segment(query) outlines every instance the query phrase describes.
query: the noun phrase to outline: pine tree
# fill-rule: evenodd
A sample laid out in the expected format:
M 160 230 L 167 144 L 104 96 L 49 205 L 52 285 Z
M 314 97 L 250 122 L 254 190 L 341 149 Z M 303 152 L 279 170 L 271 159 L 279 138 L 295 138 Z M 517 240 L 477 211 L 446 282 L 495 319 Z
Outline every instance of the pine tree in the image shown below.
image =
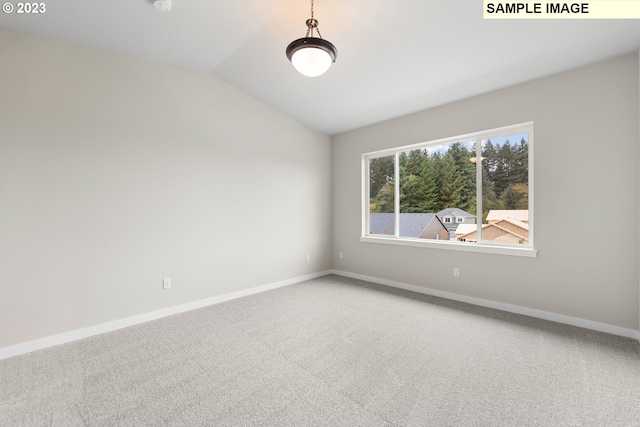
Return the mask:
M 511 184 L 524 183 L 528 183 L 528 143 L 523 137 L 519 144 L 512 147 L 512 152 L 513 162 L 510 180 Z
M 395 156 L 387 156 L 369 160 L 369 185 L 370 197 L 376 197 L 383 186 L 394 179 L 394 170 Z
M 436 160 L 429 158 L 423 162 L 421 173 L 421 179 L 423 186 L 423 203 L 421 206 L 422 212 L 429 213 L 434 213 L 440 211 L 439 205 L 440 195 L 439 184 L 436 172 Z
M 476 157 L 475 150 L 471 151 L 465 146 L 460 143 L 453 143 L 447 154 L 453 158 L 460 180 L 462 187 L 460 193 L 460 200 L 456 206 L 444 206 L 447 207 L 456 207 L 468 211 L 475 209 L 476 191 L 476 167 L 471 158 Z
M 498 146 L 497 151 L 497 157 L 496 161 L 497 165 L 496 169 L 493 175 L 494 181 L 494 188 L 496 195 L 500 198 L 504 192 L 511 183 L 511 174 L 513 163 L 513 154 L 511 151 L 511 146 L 508 140 L 501 146 Z
M 462 191 L 464 187 L 461 176 L 457 169 L 452 155 L 448 153 L 442 159 L 441 180 L 440 209 L 459 206 L 462 198 Z
M 421 177 L 422 165 L 426 158 L 426 152 L 423 150 L 411 150 L 408 155 L 403 152 L 400 157 L 400 212 L 407 213 L 419 213 L 424 212 L 425 184 Z
M 422 164 L 426 157 L 426 151 L 421 149 L 417 149 L 415 150 L 411 150 L 407 156 L 404 152 L 406 160 L 404 165 L 401 163 L 406 169 L 406 173 L 413 175 L 419 176 L 422 168 Z
M 493 190 L 494 180 L 494 174 L 497 168 L 497 152 L 492 143 L 489 139 L 482 148 L 482 156 L 483 158 L 482 163 L 484 171 L 486 174 L 486 178 L 491 185 Z
M 516 208 L 517 204 L 518 206 L 519 197 L 518 193 L 513 189 L 513 185 L 509 185 L 503 193 L 501 198 L 504 204 L 505 209 L 511 210 Z
M 483 169 L 482 194 L 482 223 L 486 223 L 486 219 L 487 215 L 490 210 L 500 209 L 504 208 L 503 204 L 497 197 L 493 189 L 493 185 L 489 179 L 489 175 L 485 168 Z
M 405 174 L 401 168 L 400 199 L 400 212 L 405 213 L 418 213 L 422 212 L 421 204 L 423 204 L 424 192 L 424 185 L 420 176 L 412 174 Z

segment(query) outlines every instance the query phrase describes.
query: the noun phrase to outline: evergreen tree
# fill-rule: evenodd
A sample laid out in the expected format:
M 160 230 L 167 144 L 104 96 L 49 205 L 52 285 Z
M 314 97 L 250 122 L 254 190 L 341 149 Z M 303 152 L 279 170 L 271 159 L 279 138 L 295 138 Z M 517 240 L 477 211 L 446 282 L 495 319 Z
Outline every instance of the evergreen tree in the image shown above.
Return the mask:
M 440 210 L 439 206 L 440 194 L 438 178 L 437 177 L 435 167 L 436 160 L 428 159 L 423 162 L 421 173 L 421 180 L 423 184 L 423 212 L 428 213 L 434 213 Z
M 471 162 L 471 158 L 476 157 L 475 148 L 472 150 L 460 143 L 453 143 L 447 153 L 453 158 L 460 180 L 462 187 L 460 193 L 460 202 L 455 206 L 444 206 L 447 207 L 456 207 L 466 211 L 475 210 L 476 190 L 476 168 L 475 164 Z
M 510 181 L 512 184 L 523 183 L 528 183 L 528 144 L 524 138 L 522 138 L 519 144 L 512 147 L 512 153 L 513 161 L 512 170 L 510 174 Z
M 374 198 L 370 199 L 370 213 L 394 213 L 394 203 L 395 185 L 393 181 L 388 181 L 381 187 L 378 193 Z
M 524 210 L 528 209 L 528 185 L 519 183 L 510 185 L 503 193 L 501 198 L 501 202 L 503 206 L 503 209 L 516 210 L 524 209 Z
M 417 176 L 419 176 L 422 168 L 422 164 L 426 157 L 426 151 L 419 149 L 411 150 L 407 156 L 405 153 L 402 154 L 406 156 L 406 161 L 404 165 L 406 169 L 406 173 Z
M 371 198 L 376 197 L 383 186 L 394 179 L 394 170 L 395 156 L 387 156 L 373 159 L 370 159 L 369 164 L 369 189 Z
M 497 152 L 491 140 L 487 140 L 486 144 L 482 148 L 483 166 L 487 173 L 488 178 L 493 182 L 493 178 L 492 175 L 495 171 L 497 167 Z
M 419 213 L 423 212 L 422 207 L 424 203 L 424 184 L 420 176 L 411 174 L 409 175 L 401 175 L 400 196 L 400 212 L 405 213 Z
M 464 186 L 463 182 L 452 155 L 448 153 L 443 157 L 441 170 L 440 205 L 440 209 L 459 206 L 462 198 L 462 193 Z
M 505 209 L 511 210 L 513 209 L 517 209 L 519 198 L 519 194 L 514 190 L 513 185 L 509 185 L 503 193 L 501 198 L 504 204 Z
M 508 140 L 502 145 L 494 145 L 488 140 L 483 149 L 483 217 L 486 221 L 486 214 L 493 209 L 528 209 L 528 144 L 525 138 L 522 138 L 519 144 L 511 145 Z
M 411 150 L 408 155 L 402 152 L 400 159 L 400 212 L 407 213 L 420 213 L 424 212 L 424 191 L 425 184 L 421 177 L 422 165 L 426 158 L 426 153 L 422 150 Z
M 504 208 L 503 204 L 497 197 L 493 189 L 493 185 L 489 179 L 489 174 L 485 168 L 483 168 L 482 179 L 482 223 L 486 223 L 486 219 L 487 215 L 490 210 L 500 209 Z M 476 210 L 474 207 L 474 212 Z
M 442 191 L 444 168 L 444 156 L 437 152 L 435 152 L 430 155 L 429 160 L 430 166 L 432 170 L 432 176 L 430 180 L 433 184 L 434 187 L 432 203 L 430 203 L 432 210 L 428 211 L 432 213 L 442 210 L 444 207 L 442 201 Z
M 492 175 L 493 180 L 494 190 L 499 199 L 502 195 L 502 194 L 512 182 L 511 181 L 512 177 L 511 176 L 514 160 L 513 152 L 511 150 L 510 142 L 507 140 L 502 146 L 498 146 L 497 150 L 496 164 L 496 168 Z

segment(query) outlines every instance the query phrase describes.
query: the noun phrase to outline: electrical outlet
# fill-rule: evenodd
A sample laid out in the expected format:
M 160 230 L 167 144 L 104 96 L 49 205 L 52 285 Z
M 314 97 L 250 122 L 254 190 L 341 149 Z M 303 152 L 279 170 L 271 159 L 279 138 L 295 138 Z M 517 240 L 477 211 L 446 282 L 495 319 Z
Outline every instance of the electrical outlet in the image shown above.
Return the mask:
M 459 268 L 455 268 L 454 267 L 453 272 L 454 277 L 459 277 L 460 275 L 460 270 Z
M 310 255 L 307 255 L 306 257 L 306 261 L 309 262 L 310 262 L 311 258 Z
M 339 258 L 342 259 L 344 258 L 344 256 L 343 252 L 340 252 L 339 254 Z
M 163 281 L 163 289 L 166 289 L 171 288 L 171 279 L 169 278 L 164 278 Z

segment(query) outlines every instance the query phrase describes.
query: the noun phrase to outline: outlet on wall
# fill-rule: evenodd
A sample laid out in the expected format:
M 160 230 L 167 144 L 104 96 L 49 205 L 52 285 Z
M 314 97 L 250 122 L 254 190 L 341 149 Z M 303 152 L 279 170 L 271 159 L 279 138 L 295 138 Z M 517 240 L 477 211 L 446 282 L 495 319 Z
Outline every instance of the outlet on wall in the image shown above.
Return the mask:
M 306 257 L 306 261 L 309 262 L 310 262 L 311 258 L 310 255 L 307 255 Z
M 164 278 L 162 283 L 163 287 L 163 289 L 166 289 L 171 288 L 171 279 L 169 278 Z
M 340 252 L 339 254 L 339 258 L 342 259 L 344 258 L 344 256 L 343 252 Z
M 454 277 L 459 277 L 460 275 L 460 270 L 459 268 L 455 268 L 454 267 L 453 272 Z

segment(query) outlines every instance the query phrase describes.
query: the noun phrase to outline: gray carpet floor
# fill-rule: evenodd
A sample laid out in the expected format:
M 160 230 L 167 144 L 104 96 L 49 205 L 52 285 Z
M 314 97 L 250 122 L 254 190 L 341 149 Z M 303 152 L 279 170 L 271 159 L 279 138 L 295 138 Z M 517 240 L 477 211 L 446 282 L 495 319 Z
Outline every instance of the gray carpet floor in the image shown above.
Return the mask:
M 162 425 L 265 426 L 640 426 L 640 344 L 634 340 L 418 294 L 336 276 L 328 276 L 36 352 L 0 361 L 0 426 L 158 426 Z

